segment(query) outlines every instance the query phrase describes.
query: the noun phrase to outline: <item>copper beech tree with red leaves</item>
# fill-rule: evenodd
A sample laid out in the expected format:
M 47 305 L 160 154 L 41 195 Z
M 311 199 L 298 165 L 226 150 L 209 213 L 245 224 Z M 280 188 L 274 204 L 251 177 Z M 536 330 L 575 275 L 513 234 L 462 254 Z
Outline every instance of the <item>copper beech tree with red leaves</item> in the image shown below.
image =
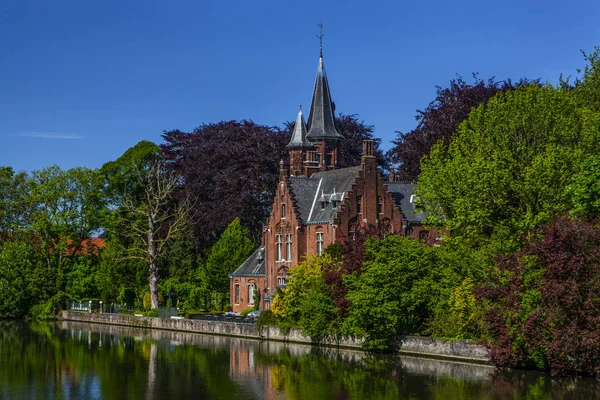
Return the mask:
M 491 306 L 486 314 L 491 342 L 490 353 L 493 363 L 500 366 L 517 367 L 534 366 L 550 370 L 554 374 L 573 372 L 600 376 L 600 261 L 600 228 L 589 222 L 575 221 L 564 216 L 557 219 L 538 236 L 533 235 L 520 252 L 498 259 L 498 274 L 478 288 L 477 295 Z
M 289 135 L 277 128 L 257 124 L 251 121 L 226 121 L 201 125 L 189 134 L 178 130 L 163 133 L 165 143 L 161 147 L 170 168 L 180 177 L 184 189 L 194 202 L 192 227 L 198 250 L 207 249 L 235 217 L 239 217 L 243 226 L 247 227 L 258 239 L 261 224 L 266 218 L 273 199 L 279 174 L 279 161 L 286 155 L 285 146 L 289 140 Z

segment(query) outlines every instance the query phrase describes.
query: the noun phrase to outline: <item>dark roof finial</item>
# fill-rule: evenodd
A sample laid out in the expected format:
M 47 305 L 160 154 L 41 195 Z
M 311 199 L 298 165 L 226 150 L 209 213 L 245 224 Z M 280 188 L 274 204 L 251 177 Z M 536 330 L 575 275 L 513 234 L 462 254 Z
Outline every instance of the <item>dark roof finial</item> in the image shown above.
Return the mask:
M 316 36 L 319 38 L 320 44 L 320 57 L 322 57 L 322 51 L 323 47 L 322 43 L 323 35 L 323 30 L 324 26 L 321 21 L 317 26 L 319 27 L 319 35 Z

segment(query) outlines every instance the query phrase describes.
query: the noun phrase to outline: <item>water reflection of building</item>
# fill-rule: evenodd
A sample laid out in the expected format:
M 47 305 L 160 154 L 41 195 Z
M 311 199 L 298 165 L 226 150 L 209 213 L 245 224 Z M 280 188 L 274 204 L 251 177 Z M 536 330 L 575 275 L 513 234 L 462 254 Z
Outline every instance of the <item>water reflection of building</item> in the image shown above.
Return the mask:
M 230 347 L 230 377 L 243 387 L 249 392 L 254 394 L 263 399 L 270 400 L 287 398 L 284 394 L 277 391 L 273 382 L 272 367 L 263 363 L 258 362 L 257 358 L 261 350 L 261 343 L 237 340 L 232 340 Z

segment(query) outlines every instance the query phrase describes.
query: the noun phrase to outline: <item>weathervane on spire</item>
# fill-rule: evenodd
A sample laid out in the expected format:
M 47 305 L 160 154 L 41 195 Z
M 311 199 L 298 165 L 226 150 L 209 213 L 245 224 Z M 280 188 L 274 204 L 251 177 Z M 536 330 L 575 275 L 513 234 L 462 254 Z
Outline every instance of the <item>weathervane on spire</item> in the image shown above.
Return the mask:
M 318 37 L 320 41 L 320 57 L 322 57 L 322 51 L 323 47 L 322 45 L 323 33 L 323 28 L 326 27 L 322 24 L 322 20 L 317 26 L 319 27 L 319 35 L 317 35 L 317 39 Z

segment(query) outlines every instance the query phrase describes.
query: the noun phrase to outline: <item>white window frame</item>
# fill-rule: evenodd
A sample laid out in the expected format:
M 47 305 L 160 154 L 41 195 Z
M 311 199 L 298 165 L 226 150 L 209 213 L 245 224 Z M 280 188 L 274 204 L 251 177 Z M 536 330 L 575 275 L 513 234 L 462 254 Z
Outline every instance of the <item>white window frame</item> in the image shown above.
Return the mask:
M 256 285 L 254 284 L 248 284 L 248 304 L 250 305 L 254 305 L 254 294 L 256 289 Z
M 317 255 L 322 255 L 323 249 L 323 232 L 318 232 L 316 233 L 317 251 Z
M 286 255 L 287 261 L 291 262 L 292 260 L 292 234 L 286 234 Z
M 235 283 L 234 287 L 234 291 L 235 303 L 238 304 L 240 303 L 240 285 L 239 283 Z
M 283 250 L 282 245 L 283 247 L 282 239 L 282 235 L 280 234 L 276 234 L 276 261 L 283 261 Z

